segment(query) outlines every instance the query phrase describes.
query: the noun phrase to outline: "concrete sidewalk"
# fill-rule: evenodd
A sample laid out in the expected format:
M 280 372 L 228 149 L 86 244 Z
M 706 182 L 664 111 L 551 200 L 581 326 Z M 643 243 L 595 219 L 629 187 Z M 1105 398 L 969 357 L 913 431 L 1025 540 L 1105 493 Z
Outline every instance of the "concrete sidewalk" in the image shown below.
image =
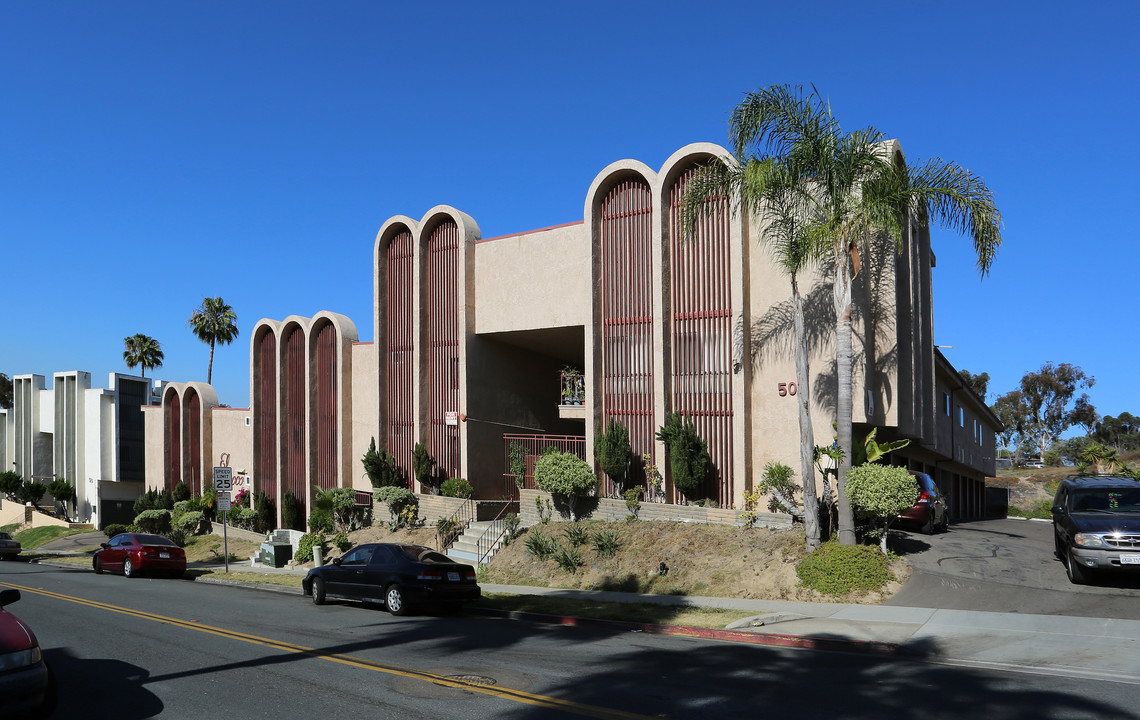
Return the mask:
M 1090 678 L 1140 684 L 1140 621 L 1095 618 L 866 605 L 664 595 L 484 584 L 483 592 L 558 597 L 600 601 L 719 608 L 742 611 L 748 617 L 719 632 L 661 626 L 652 631 L 764 644 L 898 655 L 934 662 Z M 245 560 L 229 563 L 234 571 L 304 575 L 308 567 L 271 568 Z M 532 615 L 528 618 L 547 622 L 641 629 L 647 626 Z M 264 590 L 300 594 L 299 588 L 264 585 Z M 73 549 L 56 547 L 37 550 L 67 555 L 78 554 Z

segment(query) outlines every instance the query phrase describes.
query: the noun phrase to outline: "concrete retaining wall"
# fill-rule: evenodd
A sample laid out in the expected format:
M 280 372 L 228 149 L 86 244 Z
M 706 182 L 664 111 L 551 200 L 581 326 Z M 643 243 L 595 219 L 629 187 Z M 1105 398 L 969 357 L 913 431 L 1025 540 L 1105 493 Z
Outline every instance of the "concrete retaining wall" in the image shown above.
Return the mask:
M 744 526 L 738 516 L 741 511 L 730 509 L 642 502 L 638 516 L 640 520 L 722 524 Z M 580 498 L 575 509 L 580 519 L 592 519 L 612 522 L 626 519 L 630 513 L 624 500 L 605 498 Z M 528 527 L 540 523 L 535 499 L 552 502 L 554 520 L 571 520 L 568 509 L 558 503 L 554 503 L 550 494 L 543 491 L 525 489 L 521 491 L 520 508 L 521 526 Z M 782 514 L 758 512 L 755 527 L 787 528 L 792 526 L 792 517 Z

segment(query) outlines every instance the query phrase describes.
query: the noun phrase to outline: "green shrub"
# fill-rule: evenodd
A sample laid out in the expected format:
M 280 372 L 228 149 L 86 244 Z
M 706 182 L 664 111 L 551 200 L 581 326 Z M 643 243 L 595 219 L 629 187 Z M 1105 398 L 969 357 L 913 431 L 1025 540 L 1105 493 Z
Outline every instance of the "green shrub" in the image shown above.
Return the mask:
M 193 511 L 177 515 L 177 520 L 172 521 L 173 528 L 182 531 L 187 534 L 192 535 L 203 534 L 209 532 L 210 523 L 205 518 L 201 511 Z
M 600 421 L 596 427 L 594 451 L 596 460 L 600 468 L 610 479 L 616 490 L 620 491 L 625 482 L 633 455 L 628 430 L 624 425 L 611 416 L 608 427 L 603 431 Z
M 892 577 L 888 567 L 889 559 L 874 547 L 865 545 L 847 546 L 832 541 L 825 543 L 797 564 L 796 571 L 802 585 L 827 595 L 841 596 L 853 591 L 862 593 L 880 590 Z
M 179 547 L 185 548 L 187 542 L 187 533 L 183 530 L 179 528 L 175 528 L 168 532 L 166 536 Z
M 444 481 L 440 489 L 440 494 L 445 497 L 464 498 L 470 498 L 473 493 L 473 489 L 469 482 L 463 478 L 450 478 Z
M 572 546 L 568 547 L 559 545 L 554 555 L 555 562 L 565 571 L 571 573 L 575 573 L 585 564 L 577 548 Z
M 450 537 L 457 527 L 458 523 L 454 519 L 441 517 L 437 520 L 436 527 L 437 535 L 444 538 Z
M 174 499 L 170 490 L 166 489 L 160 492 L 152 488 L 136 499 L 133 506 L 133 510 L 136 515 L 148 510 L 173 510 L 174 504 Z
M 623 495 L 629 514 L 626 520 L 637 520 L 641 506 L 641 500 L 643 492 L 642 487 L 632 487 L 624 491 Z
M 320 547 L 323 555 L 326 549 L 325 539 L 323 535 L 319 533 L 309 533 L 302 536 L 298 545 L 298 549 L 294 559 L 300 563 L 313 561 L 313 547 Z
M 276 520 L 276 509 L 275 502 L 263 491 L 259 491 L 255 494 L 254 507 L 256 520 L 254 531 L 264 533 L 269 532 L 275 528 Z
M 700 438 L 691 419 L 685 418 L 678 413 L 668 413 L 665 425 L 658 430 L 656 438 L 666 444 L 674 486 L 688 499 L 697 499 L 701 496 L 712 467 L 706 441 Z
M 334 545 L 342 552 L 346 552 L 352 547 L 352 543 L 350 540 L 346 531 L 342 531 L 336 535 L 333 540 Z
M 425 486 L 434 487 L 438 482 L 436 471 L 436 464 L 429 451 L 426 446 L 421 443 L 415 443 L 413 450 L 413 455 L 412 459 L 413 471 L 416 480 Z
M 154 534 L 165 535 L 171 531 L 171 514 L 169 510 L 161 509 L 145 510 L 136 516 L 134 523 L 142 528 L 144 532 Z
M 192 493 L 189 487 L 185 482 L 180 480 L 176 485 L 172 493 L 172 497 L 175 502 L 190 500 Z
M 517 513 L 509 513 L 504 516 L 505 530 L 504 538 L 508 542 L 512 540 L 518 535 L 521 519 Z
M 535 500 L 536 510 L 541 524 L 546 524 L 550 522 L 553 511 L 553 506 L 550 499 L 535 496 Z
M 113 523 L 105 526 L 103 530 L 104 533 L 109 539 L 117 535 L 128 531 L 128 526 L 124 524 Z
M 539 528 L 536 527 L 531 529 L 526 538 L 525 545 L 527 553 L 539 560 L 544 560 L 552 556 L 557 550 L 559 546 L 556 541 L 544 534 Z
M 1041 499 L 1028 508 L 1024 509 L 1013 506 L 1008 507 L 1007 515 L 1011 517 L 1021 517 L 1037 519 L 1052 519 L 1052 513 L 1053 499 Z
M 881 530 L 880 548 L 883 554 L 887 554 L 887 539 L 890 525 L 900 514 L 908 511 L 914 506 L 919 494 L 918 484 L 914 477 L 903 467 L 867 464 L 849 469 L 846 485 L 846 492 L 856 513 L 873 524 Z
M 599 557 L 613 557 L 621 546 L 621 542 L 616 533 L 611 530 L 601 530 L 593 536 L 592 543 L 595 551 Z
M 595 490 L 597 480 L 590 466 L 583 460 L 575 455 L 554 451 L 543 455 L 535 465 L 535 482 L 539 489 L 564 499 L 568 506 L 572 520 L 576 521 L 575 505 L 578 497 L 589 495 Z
M 391 526 L 394 530 L 407 524 L 409 516 L 405 510 L 409 507 L 413 509 L 412 517 L 418 517 L 418 500 L 413 492 L 403 487 L 390 487 L 377 488 L 373 491 L 374 501 L 385 503 L 388 507 L 391 520 Z
M 764 467 L 760 482 L 757 487 L 758 493 L 770 495 L 768 506 L 769 511 L 786 513 L 798 518 L 803 518 L 803 510 L 795 495 L 800 489 L 794 480 L 795 472 L 792 468 L 784 464 L 776 462 L 767 462 Z
M 315 507 L 309 517 L 309 528 L 311 533 L 329 533 L 333 532 L 334 526 L 331 511 L 324 509 Z
M 362 458 L 362 464 L 373 488 L 406 485 L 402 471 L 399 467 L 394 456 L 383 449 L 377 449 L 375 438 L 373 435 L 368 449 Z
M 286 489 L 283 495 L 282 502 L 282 517 L 284 528 L 296 530 L 304 530 L 304 506 L 300 499 L 293 493 L 291 489 Z
M 564 536 L 571 547 L 578 547 L 588 543 L 590 540 L 590 532 L 586 527 L 577 523 L 573 523 L 565 527 L 563 531 Z

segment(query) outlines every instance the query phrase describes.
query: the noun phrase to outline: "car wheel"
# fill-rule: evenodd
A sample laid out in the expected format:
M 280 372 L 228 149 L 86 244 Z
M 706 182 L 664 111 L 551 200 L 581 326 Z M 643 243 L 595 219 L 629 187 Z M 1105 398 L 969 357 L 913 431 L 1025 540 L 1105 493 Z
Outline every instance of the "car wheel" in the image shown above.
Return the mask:
M 1088 584 L 1091 572 L 1076 562 L 1071 550 L 1066 554 L 1066 562 L 1065 564 L 1067 575 L 1071 583 L 1081 585 Z
M 326 597 L 325 587 L 323 579 L 318 577 L 313 579 L 312 584 L 312 592 L 311 592 L 313 604 L 318 605 L 324 604 Z
M 949 517 L 948 510 L 943 512 L 942 520 L 940 526 L 940 532 L 948 532 L 949 522 Z
M 130 558 L 129 557 L 124 560 L 123 571 L 125 577 L 130 578 L 134 577 L 137 573 Z
M 385 605 L 389 613 L 393 615 L 400 616 L 407 615 L 408 609 L 402 588 L 398 585 L 394 584 L 389 586 L 385 594 Z
M 935 512 L 933 508 L 928 510 L 928 516 L 926 521 L 921 528 L 921 533 L 928 535 L 932 535 L 936 533 Z
M 47 687 L 41 704 L 34 715 L 35 717 L 48 718 L 55 712 L 58 701 L 58 686 L 55 674 L 51 666 L 47 664 L 48 682 Z
M 99 557 L 95 557 L 93 560 L 93 569 L 96 574 L 103 574 L 103 568 Z

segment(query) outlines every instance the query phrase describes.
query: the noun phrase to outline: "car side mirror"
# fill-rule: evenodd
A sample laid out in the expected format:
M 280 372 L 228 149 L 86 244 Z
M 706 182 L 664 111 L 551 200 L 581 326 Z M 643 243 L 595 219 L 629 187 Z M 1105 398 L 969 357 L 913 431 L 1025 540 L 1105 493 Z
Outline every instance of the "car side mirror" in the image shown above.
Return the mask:
M 337 557 L 332 560 L 332 564 L 339 567 L 342 563 L 342 559 L 341 557 Z
M 1058 514 L 1063 512 L 1063 506 L 1061 505 L 1053 505 L 1051 509 L 1052 513 L 1054 514 Z
M 0 607 L 2 607 L 17 602 L 21 597 L 19 590 L 15 589 L 6 589 L 0 592 Z
M 109 547 L 109 543 L 103 542 L 105 543 L 100 543 L 100 547 L 104 549 L 106 549 Z

